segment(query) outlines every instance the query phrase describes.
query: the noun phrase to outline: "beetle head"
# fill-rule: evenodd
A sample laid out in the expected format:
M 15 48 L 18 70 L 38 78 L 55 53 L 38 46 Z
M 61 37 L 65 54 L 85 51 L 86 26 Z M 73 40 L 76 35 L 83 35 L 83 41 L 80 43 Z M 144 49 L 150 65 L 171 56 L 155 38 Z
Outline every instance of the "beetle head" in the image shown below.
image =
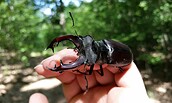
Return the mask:
M 90 65 L 95 64 L 95 63 L 97 59 L 97 55 L 95 51 L 94 41 L 92 37 L 88 35 L 86 36 L 80 36 L 66 35 L 67 36 L 63 36 L 55 38 L 49 45 L 47 48 L 47 49 L 51 48 L 54 53 L 54 47 L 57 46 L 58 46 L 58 44 L 62 41 L 68 40 L 72 41 L 74 45 L 75 45 L 78 52 L 79 57 L 80 56 L 83 56 L 85 59 L 84 63 Z

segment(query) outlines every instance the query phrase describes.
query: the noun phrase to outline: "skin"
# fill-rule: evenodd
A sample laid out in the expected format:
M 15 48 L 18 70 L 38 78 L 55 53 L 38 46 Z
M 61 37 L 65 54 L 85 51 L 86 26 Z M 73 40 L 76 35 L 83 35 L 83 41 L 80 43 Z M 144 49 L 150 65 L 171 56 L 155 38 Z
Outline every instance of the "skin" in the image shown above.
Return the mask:
M 47 67 L 49 68 L 53 68 L 55 64 L 58 66 L 60 62 L 60 59 L 62 59 L 63 63 L 68 63 L 76 60 L 78 57 L 74 51 L 75 50 L 69 49 L 65 49 L 60 51 L 54 55 L 44 60 L 38 65 L 35 68 L 36 72 L 41 75 L 45 76 L 46 78 L 51 77 L 55 77 L 61 81 L 62 83 L 64 95 L 68 103 L 148 103 L 149 99 L 141 76 L 139 71 L 134 62 L 133 62 L 129 65 L 123 68 L 124 70 L 123 72 L 119 72 L 118 68 L 112 65 L 108 65 L 108 64 L 103 65 L 104 71 L 104 76 L 101 76 L 95 71 L 99 69 L 99 65 L 95 65 L 94 70 L 92 75 L 88 75 L 86 76 L 88 80 L 88 90 L 84 90 L 86 89 L 86 82 L 84 78 L 84 75 L 73 71 L 78 69 L 81 71 L 85 71 L 85 69 L 89 70 L 89 68 L 87 65 L 84 70 L 84 66 L 81 66 L 71 70 L 64 71 L 63 73 L 55 72 L 48 70 Z M 29 103 L 48 103 L 48 99 L 42 94 L 38 93 L 34 94 L 30 97 Z

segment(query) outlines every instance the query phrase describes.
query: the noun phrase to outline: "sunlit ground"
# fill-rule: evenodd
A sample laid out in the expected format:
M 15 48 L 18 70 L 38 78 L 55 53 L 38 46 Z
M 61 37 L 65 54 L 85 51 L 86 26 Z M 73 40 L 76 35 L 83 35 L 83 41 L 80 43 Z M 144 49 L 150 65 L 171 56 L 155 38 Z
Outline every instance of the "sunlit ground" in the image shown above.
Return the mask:
M 28 103 L 28 98 L 29 100 L 30 95 L 36 92 L 40 92 L 46 95 L 51 103 L 66 103 L 66 101 L 63 95 L 61 84 L 57 79 L 53 78 L 46 79 L 42 76 L 40 76 L 34 71 L 33 67 L 43 59 L 42 57 L 38 57 L 34 56 L 30 62 L 32 64 L 31 67 L 24 67 L 22 62 L 13 62 L 12 59 L 14 59 L 16 55 L 14 54 L 16 53 L 0 53 L 0 58 L 1 62 L 0 66 L 0 103 Z M 157 80 L 155 79 L 150 79 L 149 73 L 148 75 L 146 71 L 145 71 L 141 71 L 142 75 L 144 79 L 148 92 L 148 93 L 151 98 L 152 103 L 172 103 L 172 97 L 171 95 L 172 91 L 172 87 L 171 83 L 167 82 L 163 82 L 156 84 L 153 83 Z

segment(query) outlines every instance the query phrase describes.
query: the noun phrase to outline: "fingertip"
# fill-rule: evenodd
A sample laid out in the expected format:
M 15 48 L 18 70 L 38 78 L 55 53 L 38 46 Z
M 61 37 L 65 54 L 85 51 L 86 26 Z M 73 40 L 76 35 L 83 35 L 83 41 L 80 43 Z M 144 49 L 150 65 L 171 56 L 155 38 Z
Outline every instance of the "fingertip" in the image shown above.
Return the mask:
M 40 93 L 35 93 L 31 95 L 29 99 L 29 103 L 49 103 L 47 97 L 44 95 Z
M 49 70 L 48 68 L 44 68 L 44 66 L 40 64 L 38 65 L 34 68 L 36 72 L 40 75 L 44 76 L 45 77 L 54 77 L 60 75 L 60 73 L 53 71 Z
M 43 65 L 40 64 L 35 67 L 34 68 L 37 73 L 41 75 L 43 74 L 44 70 Z

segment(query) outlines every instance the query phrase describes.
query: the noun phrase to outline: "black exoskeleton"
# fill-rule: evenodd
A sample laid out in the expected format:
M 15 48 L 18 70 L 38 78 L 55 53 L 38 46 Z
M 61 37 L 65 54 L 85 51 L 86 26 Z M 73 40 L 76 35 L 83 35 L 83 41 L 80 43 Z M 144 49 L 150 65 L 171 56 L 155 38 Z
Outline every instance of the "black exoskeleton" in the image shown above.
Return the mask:
M 60 43 L 61 41 L 68 40 L 72 41 L 76 47 L 77 53 L 79 57 L 76 61 L 68 64 L 65 64 L 61 62 L 60 66 L 56 66 L 53 68 L 48 68 L 53 71 L 57 71 L 61 72 L 67 70 L 72 69 L 84 64 L 90 66 L 89 75 L 92 74 L 95 63 L 99 64 L 100 66 L 100 72 L 97 72 L 101 75 L 103 75 L 103 70 L 102 65 L 105 64 L 114 64 L 120 71 L 124 70 L 121 68 L 128 65 L 132 62 L 133 58 L 132 52 L 128 46 L 122 43 L 111 40 L 105 40 L 95 41 L 90 35 L 84 36 L 79 36 L 69 35 L 65 35 L 67 36 L 63 36 L 55 38 L 49 45 L 46 49 L 50 48 L 54 51 L 54 47 Z

